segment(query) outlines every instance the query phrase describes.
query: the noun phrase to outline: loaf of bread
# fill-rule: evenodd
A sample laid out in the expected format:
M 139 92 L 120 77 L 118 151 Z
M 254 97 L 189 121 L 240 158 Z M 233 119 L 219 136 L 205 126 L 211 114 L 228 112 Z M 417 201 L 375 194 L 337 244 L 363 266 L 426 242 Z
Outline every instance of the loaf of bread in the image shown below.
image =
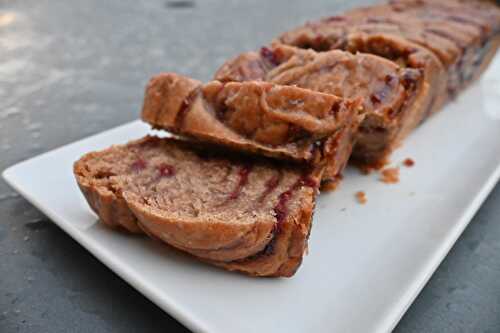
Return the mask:
M 133 233 L 148 235 L 210 264 L 256 276 L 292 276 L 300 265 L 307 246 L 316 196 L 320 190 L 336 188 L 348 158 L 365 167 L 381 167 L 394 148 L 416 127 L 480 76 L 495 55 L 500 43 L 500 8 L 490 1 L 466 0 L 392 0 L 387 4 L 361 8 L 306 24 L 283 34 L 258 52 L 246 52 L 226 62 L 217 72 L 213 81 L 206 84 L 174 73 L 163 73 L 152 78 L 146 89 L 142 119 L 157 129 L 167 130 L 177 136 L 173 138 L 148 137 L 122 145 L 87 154 L 74 164 L 74 171 L 78 184 L 89 204 L 105 225 Z

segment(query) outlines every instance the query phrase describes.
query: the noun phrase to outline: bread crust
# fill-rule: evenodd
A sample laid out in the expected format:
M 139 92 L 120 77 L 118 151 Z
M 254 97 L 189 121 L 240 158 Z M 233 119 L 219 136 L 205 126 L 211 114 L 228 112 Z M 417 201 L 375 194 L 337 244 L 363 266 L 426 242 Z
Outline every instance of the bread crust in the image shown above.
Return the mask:
M 231 271 L 237 271 L 256 276 L 283 277 L 290 277 L 294 275 L 302 262 L 303 255 L 307 250 L 307 243 L 312 225 L 311 221 L 315 205 L 313 201 L 306 204 L 298 217 L 290 217 L 283 225 L 280 231 L 274 235 L 273 242 L 273 249 L 267 253 L 259 254 L 251 258 L 238 261 L 228 262 L 214 262 L 215 265 L 219 266 Z
M 137 220 L 135 216 L 131 211 L 120 193 L 112 190 L 112 188 L 98 187 L 94 185 L 88 177 L 88 171 L 85 167 L 85 163 L 100 153 L 92 152 L 85 155 L 78 161 L 74 165 L 74 173 L 79 187 L 89 205 L 92 209 L 99 217 L 101 222 L 108 227 L 115 229 L 121 229 L 130 233 L 141 234 L 142 230 L 137 224 Z
M 230 261 L 242 259 L 261 251 L 267 244 L 272 236 L 275 221 L 259 221 L 259 223 L 241 225 L 223 223 L 219 221 L 182 220 L 165 217 L 161 212 L 141 203 L 135 196 L 129 193 L 124 195 L 129 208 L 137 219 L 140 228 L 164 242 L 179 249 L 205 259 L 220 261 Z

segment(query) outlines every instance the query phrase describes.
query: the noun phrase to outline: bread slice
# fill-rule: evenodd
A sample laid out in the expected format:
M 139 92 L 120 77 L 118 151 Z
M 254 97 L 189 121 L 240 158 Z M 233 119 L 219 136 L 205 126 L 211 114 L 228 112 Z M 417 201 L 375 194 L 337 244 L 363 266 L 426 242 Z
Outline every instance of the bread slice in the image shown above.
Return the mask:
M 156 128 L 165 129 L 174 133 L 239 150 L 310 164 L 315 167 L 321 166 L 325 167 L 325 181 L 330 189 L 336 184 L 350 154 L 351 136 L 359 121 L 361 99 L 350 101 L 331 95 L 291 86 L 278 85 L 266 82 L 227 82 L 213 81 L 204 85 L 200 82 L 174 73 L 163 73 L 152 78 L 146 88 L 142 119 Z
M 219 151 L 215 148 L 171 138 L 148 137 L 123 145 L 117 145 L 102 151 L 89 153 L 75 163 L 74 172 L 78 184 L 89 204 L 105 225 L 126 230 L 133 233 L 145 233 L 174 247 L 215 265 L 257 276 L 292 276 L 300 265 L 307 243 L 315 201 L 322 170 L 313 170 L 289 162 L 285 163 L 268 159 Z
M 409 131 L 420 123 L 424 115 L 425 106 L 421 105 L 427 97 L 427 90 L 420 71 L 412 68 L 402 68 L 392 61 L 370 54 L 354 54 L 339 50 L 317 52 L 275 43 L 270 47 L 262 48 L 260 52 L 250 52 L 240 55 L 224 64 L 215 75 L 215 79 L 223 82 L 253 80 L 262 80 L 276 84 L 290 85 L 336 95 L 348 99 L 362 98 L 365 116 L 358 131 L 353 129 L 354 140 L 350 143 L 357 143 L 352 157 L 363 164 L 375 165 L 381 164 L 385 157 Z

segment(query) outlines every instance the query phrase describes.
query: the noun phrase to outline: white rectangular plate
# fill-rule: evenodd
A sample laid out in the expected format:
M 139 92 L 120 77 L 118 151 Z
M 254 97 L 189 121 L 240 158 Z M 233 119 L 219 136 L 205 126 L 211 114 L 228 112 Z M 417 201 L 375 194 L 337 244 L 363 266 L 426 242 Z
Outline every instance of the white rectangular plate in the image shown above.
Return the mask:
M 363 176 L 350 168 L 338 192 L 320 195 L 309 245 L 309 254 L 296 275 L 290 279 L 257 279 L 223 271 L 174 253 L 146 239 L 112 232 L 99 225 L 79 191 L 72 174 L 72 163 L 84 153 L 140 137 L 148 132 L 148 127 L 137 121 L 63 147 L 11 167 L 3 173 L 7 182 L 104 263 L 158 305 L 194 331 L 208 332 L 385 332 L 393 328 L 440 263 L 498 180 L 500 172 L 500 56 L 480 81 L 455 101 L 413 133 L 393 157 L 394 165 L 400 165 L 403 158 L 410 157 L 417 162 L 413 168 L 401 167 L 401 181 L 392 186 L 380 182 L 377 174 Z M 368 200 L 365 206 L 355 202 L 354 193 L 365 190 Z

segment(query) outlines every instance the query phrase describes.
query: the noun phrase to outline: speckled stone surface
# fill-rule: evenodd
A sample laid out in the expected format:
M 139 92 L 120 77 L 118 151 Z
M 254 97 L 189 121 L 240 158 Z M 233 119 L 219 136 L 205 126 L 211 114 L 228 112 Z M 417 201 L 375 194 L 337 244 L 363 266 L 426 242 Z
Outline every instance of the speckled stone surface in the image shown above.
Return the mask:
M 29 157 L 137 118 L 146 81 L 152 74 L 162 71 L 176 71 L 203 80 L 209 79 L 214 70 L 227 58 L 241 51 L 254 49 L 269 40 L 280 32 L 312 18 L 328 15 L 369 1 L 302 1 L 184 0 L 118 1 L 2 0 L 0 8 L 0 170 Z M 0 332 L 188 332 L 185 328 L 130 287 L 29 204 L 0 181 Z M 497 186 L 446 259 L 397 327 L 397 332 L 500 332 L 500 186 Z

